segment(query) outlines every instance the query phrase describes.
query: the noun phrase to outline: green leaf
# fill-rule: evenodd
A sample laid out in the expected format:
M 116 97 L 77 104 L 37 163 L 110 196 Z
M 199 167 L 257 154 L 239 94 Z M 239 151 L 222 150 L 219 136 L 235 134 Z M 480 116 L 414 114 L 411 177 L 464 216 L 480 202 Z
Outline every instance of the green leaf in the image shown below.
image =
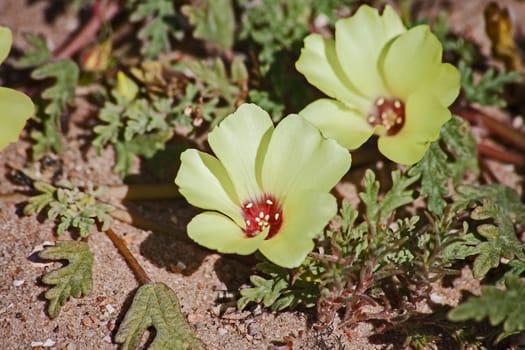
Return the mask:
M 42 157 L 45 152 L 52 150 L 56 152 L 61 152 L 62 148 L 62 142 L 60 136 L 60 118 L 65 111 L 68 104 L 72 103 L 78 81 L 79 71 L 78 67 L 74 61 L 67 59 L 48 63 L 36 69 L 32 72 L 31 77 L 35 79 L 40 79 L 55 78 L 55 83 L 42 92 L 42 97 L 49 101 L 43 112 L 47 115 L 42 118 L 44 127 L 42 132 L 33 133 L 32 136 L 36 143 L 33 148 L 35 158 L 38 159 Z
M 518 277 L 514 276 L 510 276 L 505 282 L 506 289 L 503 290 L 494 286 L 487 286 L 483 287 L 481 296 L 477 297 L 472 297 L 449 312 L 448 318 L 453 321 L 463 321 L 473 319 L 478 322 L 487 317 L 489 318 L 491 325 L 495 326 L 503 323 L 503 328 L 506 333 L 520 332 L 525 330 L 525 282 Z
M 188 17 L 190 22 L 195 28 L 193 33 L 194 37 L 208 41 L 216 45 L 220 48 L 224 50 L 230 49 L 233 44 L 233 40 L 235 25 L 235 19 L 231 0 L 201 0 L 198 4 L 186 5 L 182 6 L 181 11 Z
M 427 197 L 429 210 L 439 216 L 443 215 L 444 210 L 447 205 L 445 198 L 448 194 L 448 185 L 449 179 L 452 179 L 454 185 L 458 185 L 461 181 L 467 168 L 476 173 L 478 171 L 475 141 L 467 126 L 466 122 L 461 120 L 457 117 L 453 117 L 450 121 L 445 124 L 441 131 L 440 138 L 444 145 L 442 148 L 439 141 L 432 143 L 421 161 L 411 168 L 408 173 L 412 176 L 421 176 L 421 194 Z
M 183 32 L 176 27 L 175 12 L 172 0 L 135 0 L 130 3 L 135 7 L 130 19 L 134 22 L 141 21 L 145 22 L 138 34 L 143 43 L 141 51 L 147 59 L 155 59 L 161 53 L 167 52 L 171 49 L 170 38 L 172 36 L 178 39 L 182 38 Z
M 178 350 L 187 349 L 196 350 L 205 348 L 202 343 L 196 336 L 181 312 L 179 302 L 175 293 L 163 283 L 149 283 L 140 287 L 136 293 L 131 306 L 127 312 L 121 325 L 115 337 L 115 342 L 122 344 L 122 349 L 126 350 L 131 349 L 137 349 L 146 330 L 150 327 L 155 328 L 155 337 L 148 349 L 153 350 Z
M 34 67 L 39 66 L 50 60 L 51 54 L 47 46 L 45 37 L 42 35 L 25 34 L 25 39 L 30 46 L 34 48 L 33 50 L 24 50 L 23 55 L 15 64 L 15 67 L 23 69 L 24 68 Z
M 474 247 L 470 244 L 470 250 L 480 252 L 474 261 L 473 270 L 474 277 L 481 278 L 491 269 L 498 266 L 502 257 L 511 260 L 515 258 L 525 261 L 525 249 L 518 237 L 514 224 L 525 225 L 525 205 L 521 201 L 519 195 L 510 188 L 500 185 L 486 185 L 484 186 L 462 186 L 458 188 L 458 193 L 454 198 L 450 211 L 454 213 L 458 213 L 472 207 L 475 207 L 471 214 L 471 219 L 482 221 L 490 220 L 492 222 L 479 225 L 477 229 L 478 233 L 484 240 Z
M 239 5 L 243 11 L 241 29 L 239 35 L 240 39 L 247 39 L 256 44 L 256 50 L 258 58 L 261 64 L 261 70 L 263 74 L 267 73 L 279 54 L 291 50 L 295 45 L 299 45 L 303 38 L 308 34 L 310 21 L 312 13 L 311 4 L 319 1 L 307 0 L 290 0 L 285 2 L 281 0 L 268 0 L 256 2 L 249 0 L 238 0 Z
M 39 257 L 43 259 L 56 260 L 67 260 L 69 264 L 59 269 L 45 274 L 42 279 L 43 283 L 54 286 L 45 293 L 45 298 L 49 300 L 48 311 L 50 317 L 53 318 L 57 317 L 61 308 L 66 302 L 70 296 L 77 298 L 88 295 L 91 291 L 92 287 L 92 274 L 93 256 L 87 243 L 83 242 L 63 241 L 57 241 L 54 246 L 47 247 L 39 253 Z
M 414 191 L 406 189 L 411 185 L 418 180 L 418 176 L 409 177 L 400 175 L 402 174 L 397 170 L 392 172 L 392 186 L 390 190 L 386 192 L 383 198 L 379 202 L 378 198 L 380 186 L 379 181 L 375 181 L 375 175 L 373 171 L 369 169 L 366 170 L 364 181 L 364 185 L 365 191 L 359 194 L 363 202 L 366 206 L 366 210 L 367 216 L 370 220 L 382 222 L 390 216 L 394 210 L 398 208 L 414 201 Z
M 31 197 L 24 209 L 24 215 L 32 215 L 40 212 L 47 208 L 47 218 L 54 220 L 58 218 L 57 234 L 59 235 L 71 228 L 77 228 L 81 237 L 87 237 L 90 233 L 92 226 L 97 222 L 102 223 L 102 230 L 108 229 L 113 219 L 109 214 L 115 207 L 102 203 L 97 203 L 97 199 L 102 194 L 103 189 L 95 191 L 90 185 L 85 191 L 82 191 L 77 187 L 66 181 L 64 181 L 56 187 L 42 182 L 34 182 L 35 189 L 42 193 Z
M 472 103 L 477 103 L 481 105 L 501 107 L 505 107 L 507 104 L 503 96 L 504 90 L 507 85 L 511 83 L 515 83 L 521 80 L 521 76 L 520 72 L 498 72 L 493 69 L 489 69 L 484 72 L 480 79 L 475 79 L 473 69 L 464 62 L 460 60 L 459 64 L 459 68 L 461 75 L 461 85 L 467 100 Z
M 250 281 L 253 287 L 245 288 L 240 291 L 241 297 L 237 302 L 237 309 L 242 310 L 251 302 L 260 303 L 274 311 L 280 311 L 287 308 L 292 308 L 300 304 L 306 307 L 313 307 L 318 294 L 317 284 L 314 282 L 309 282 L 299 278 L 293 284 L 288 270 L 272 263 L 266 261 L 261 263 L 257 264 L 257 270 L 269 276 L 269 280 L 258 275 L 254 275 L 250 276 Z

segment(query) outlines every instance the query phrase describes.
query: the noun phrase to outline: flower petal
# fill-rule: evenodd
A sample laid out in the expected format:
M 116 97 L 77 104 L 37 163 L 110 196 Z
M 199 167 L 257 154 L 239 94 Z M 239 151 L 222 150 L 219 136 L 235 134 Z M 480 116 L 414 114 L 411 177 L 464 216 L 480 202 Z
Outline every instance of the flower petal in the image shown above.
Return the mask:
M 0 27 L 0 63 L 1 63 L 5 60 L 8 55 L 12 45 L 12 34 L 9 28 L 5 27 Z
M 335 198 L 331 194 L 320 192 L 306 191 L 290 197 L 285 201 L 283 207 L 283 224 L 279 232 L 273 238 L 263 241 L 259 249 L 268 259 L 274 263 L 284 267 L 291 268 L 299 266 L 314 246 L 312 239 L 317 236 L 337 212 L 337 206 Z
M 419 142 L 414 140 L 414 139 L 394 137 L 380 137 L 378 140 L 378 149 L 387 158 L 397 163 L 407 165 L 411 165 L 422 159 L 431 142 Z
M 351 157 L 348 151 L 339 145 L 335 140 L 323 138 L 318 129 L 298 115 L 289 115 L 276 127 L 269 144 L 262 170 L 262 184 L 265 191 L 282 198 L 305 189 L 328 191 L 333 187 L 349 169 L 351 162 Z
M 406 117 L 405 124 L 400 132 L 393 136 L 384 136 L 379 138 L 378 143 L 378 147 L 381 153 L 391 160 L 398 163 L 408 165 L 414 164 L 421 159 L 424 155 L 431 142 L 437 140 L 442 125 L 451 118 L 450 111 L 445 107 L 441 103 L 436 97 L 427 92 L 420 92 L 411 95 L 408 100 L 406 106 Z
M 446 63 L 440 65 L 433 82 L 428 87 L 440 101 L 443 106 L 447 107 L 451 105 L 457 97 L 459 93 L 460 89 L 460 75 L 457 69 L 453 65 Z
M 305 107 L 299 114 L 320 129 L 325 137 L 334 139 L 343 146 L 351 150 L 358 148 L 373 134 L 374 130 L 366 121 L 365 116 L 360 114 L 354 110 L 348 108 L 338 101 L 327 99 L 318 99 Z
M 222 164 L 214 157 L 208 154 L 192 149 L 188 149 L 181 154 L 181 165 L 176 177 L 175 182 L 179 188 L 179 192 L 183 195 L 190 204 L 203 209 L 218 211 L 228 216 L 239 225 L 243 225 L 244 221 L 241 215 L 240 203 L 236 195 L 235 190 Z
M 424 142 L 438 140 L 440 129 L 451 117 L 449 109 L 443 106 L 437 97 L 427 92 L 422 91 L 412 94 L 408 99 L 406 105 L 406 117 L 405 124 L 400 133 L 395 137 L 411 138 Z
M 406 31 L 399 17 L 390 6 L 386 5 L 381 17 L 377 10 L 367 5 L 362 5 L 352 17 L 337 21 L 335 30 L 336 50 L 339 61 L 349 80 L 362 92 L 371 99 L 380 95 L 386 96 L 387 92 L 378 69 L 379 58 L 384 47 L 391 39 Z
M 396 38 L 387 49 L 381 64 L 385 81 L 392 95 L 399 98 L 406 100 L 413 92 L 433 83 L 433 78 L 437 75 L 441 65 L 442 53 L 442 47 L 440 42 L 430 31 L 428 25 L 421 25 L 410 29 L 410 30 Z
M 234 253 L 242 255 L 247 255 L 252 253 L 257 250 L 268 234 L 268 229 L 253 237 L 246 236 L 240 227 L 234 222 L 225 216 L 215 212 L 204 212 L 194 217 L 190 222 L 187 227 L 188 236 L 197 243 L 210 249 L 216 250 L 222 253 Z
M 0 87 L 0 150 L 7 146 L 10 143 L 16 141 L 27 120 L 34 114 L 34 106 L 30 98 L 26 95 L 15 90 L 3 87 Z
M 369 107 L 367 99 L 361 96 L 345 75 L 337 58 L 334 40 L 324 38 L 317 34 L 310 34 L 304 41 L 304 47 L 301 51 L 301 55 L 295 65 L 297 70 L 305 76 L 309 83 L 315 86 L 327 95 L 336 99 L 346 104 L 350 104 L 361 110 L 364 110 Z
M 264 150 L 273 130 L 273 124 L 267 112 L 254 104 L 243 104 L 232 114 L 227 117 L 209 134 L 208 141 L 211 147 L 226 170 L 233 184 L 241 202 L 249 198 L 257 198 L 260 194 L 260 190 L 257 182 L 256 169 L 259 165 L 257 163 L 262 161 Z

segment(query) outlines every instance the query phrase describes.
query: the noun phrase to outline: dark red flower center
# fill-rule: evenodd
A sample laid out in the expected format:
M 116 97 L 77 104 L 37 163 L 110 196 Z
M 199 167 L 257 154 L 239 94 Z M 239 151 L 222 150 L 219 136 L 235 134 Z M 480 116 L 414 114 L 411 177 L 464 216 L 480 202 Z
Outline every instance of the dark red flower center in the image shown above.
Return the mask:
M 245 220 L 246 228 L 243 230 L 248 237 L 254 237 L 269 227 L 269 233 L 266 239 L 271 238 L 277 234 L 283 222 L 283 218 L 281 206 L 275 197 L 270 194 L 265 194 L 265 195 L 256 200 L 249 200 L 243 203 L 242 214 Z
M 385 127 L 388 136 L 392 136 L 398 133 L 402 128 L 405 122 L 405 106 L 402 100 L 396 98 L 388 99 L 380 97 L 375 102 L 372 111 L 368 117 L 368 123 L 372 126 L 381 125 Z

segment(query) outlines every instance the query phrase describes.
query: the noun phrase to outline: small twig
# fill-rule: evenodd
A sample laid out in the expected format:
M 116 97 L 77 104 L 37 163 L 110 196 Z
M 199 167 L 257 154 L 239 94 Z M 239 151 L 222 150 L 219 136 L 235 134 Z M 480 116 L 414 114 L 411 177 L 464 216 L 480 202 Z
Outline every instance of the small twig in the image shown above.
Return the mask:
M 110 239 L 113 243 L 119 252 L 124 258 L 126 262 L 135 275 L 140 285 L 143 285 L 152 282 L 145 271 L 135 258 L 122 239 L 110 228 L 105 233 Z
M 494 147 L 488 144 L 484 143 L 477 144 L 477 149 L 479 154 L 487 156 L 503 162 L 512 164 L 520 166 L 525 166 L 525 157 L 521 155 L 514 152 L 510 152 L 506 150 L 501 150 Z
M 478 124 L 483 126 L 493 135 L 500 138 L 503 141 L 513 145 L 524 152 L 525 152 L 525 134 L 517 130 L 511 126 L 496 120 L 482 111 L 469 107 L 454 112 L 472 124 Z
M 112 0 L 104 1 L 106 0 L 97 0 L 93 6 L 93 12 L 92 16 L 89 20 L 83 27 L 71 40 L 67 42 L 56 51 L 53 56 L 57 59 L 62 59 L 71 57 L 87 45 L 93 41 L 102 26 L 106 21 L 110 21 L 119 11 L 119 5 L 118 1 Z
M 166 184 L 134 184 L 126 185 L 108 186 L 105 195 L 115 199 L 124 200 L 150 200 L 171 199 L 180 197 L 180 195 L 175 184 L 173 183 L 168 183 Z

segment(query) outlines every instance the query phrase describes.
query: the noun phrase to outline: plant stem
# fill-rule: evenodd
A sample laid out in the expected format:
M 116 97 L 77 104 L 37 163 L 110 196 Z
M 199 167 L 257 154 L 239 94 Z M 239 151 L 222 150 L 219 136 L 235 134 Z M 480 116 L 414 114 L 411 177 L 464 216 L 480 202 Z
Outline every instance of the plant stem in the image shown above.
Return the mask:
M 175 184 L 173 183 L 169 183 L 167 184 L 134 184 L 126 185 L 108 186 L 107 189 L 106 195 L 113 199 L 126 200 L 143 200 L 166 199 L 171 199 L 180 197 L 180 195 Z
M 511 126 L 494 119 L 482 111 L 469 107 L 470 108 L 465 108 L 455 112 L 466 120 L 472 123 L 482 125 L 493 135 L 498 137 L 505 142 L 513 145 L 524 152 L 525 152 L 525 135 Z
M 488 144 L 482 143 L 477 144 L 477 149 L 480 154 L 493 158 L 503 162 L 521 166 L 525 166 L 525 157 L 517 153 L 499 149 L 492 146 Z
M 145 271 L 135 258 L 122 239 L 110 228 L 105 232 L 110 239 L 113 243 L 119 252 L 124 258 L 126 262 L 135 275 L 140 285 L 143 285 L 152 282 Z
M 93 11 L 92 16 L 79 32 L 77 32 L 73 38 L 67 42 L 54 53 L 54 58 L 59 59 L 70 58 L 89 44 L 93 42 L 96 36 L 104 22 L 109 21 L 119 12 L 119 5 L 118 1 L 112 0 L 107 1 L 101 0 L 96 0 L 92 7 Z

